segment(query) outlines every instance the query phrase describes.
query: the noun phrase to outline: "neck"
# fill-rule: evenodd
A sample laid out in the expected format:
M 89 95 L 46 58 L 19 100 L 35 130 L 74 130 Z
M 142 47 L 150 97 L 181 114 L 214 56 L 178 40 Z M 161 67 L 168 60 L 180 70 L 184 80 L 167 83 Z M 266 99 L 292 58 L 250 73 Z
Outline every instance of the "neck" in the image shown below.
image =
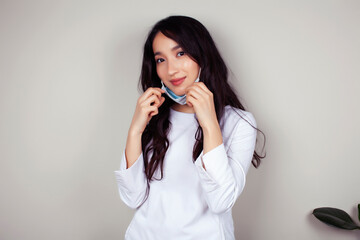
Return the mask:
M 183 105 L 176 103 L 170 107 L 172 108 L 172 109 L 176 111 L 187 113 L 195 113 L 195 112 L 194 108 L 187 105 L 188 104 Z

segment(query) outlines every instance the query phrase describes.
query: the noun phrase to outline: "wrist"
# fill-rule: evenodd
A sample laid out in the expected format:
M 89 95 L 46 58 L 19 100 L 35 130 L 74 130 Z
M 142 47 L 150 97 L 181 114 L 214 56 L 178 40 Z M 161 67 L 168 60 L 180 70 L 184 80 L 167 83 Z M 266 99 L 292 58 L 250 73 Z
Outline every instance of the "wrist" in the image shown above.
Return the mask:
M 209 125 L 203 128 L 204 144 L 203 153 L 205 154 L 207 153 L 218 146 L 222 144 L 223 141 L 222 134 L 219 124 L 214 124 L 216 123 Z
M 132 137 L 141 137 L 142 136 L 142 132 L 139 131 L 134 129 L 130 128 L 128 132 L 128 135 Z
M 219 122 L 214 122 L 216 123 L 205 124 L 207 125 L 202 126 L 202 128 L 204 135 L 208 135 L 213 133 L 217 133 L 219 132 L 221 133 L 220 127 L 218 123 Z

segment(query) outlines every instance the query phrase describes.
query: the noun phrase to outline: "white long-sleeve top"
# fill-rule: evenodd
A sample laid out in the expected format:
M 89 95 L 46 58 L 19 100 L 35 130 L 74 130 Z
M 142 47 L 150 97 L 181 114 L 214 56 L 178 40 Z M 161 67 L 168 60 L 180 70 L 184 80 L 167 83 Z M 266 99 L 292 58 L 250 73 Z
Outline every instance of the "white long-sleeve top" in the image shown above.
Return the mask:
M 251 113 L 226 106 L 224 115 L 219 124 L 222 132 L 223 143 L 205 154 L 201 153 L 193 164 L 192 153 L 195 142 L 195 134 L 198 127 L 195 113 L 187 113 L 176 111 L 171 108 L 169 119 L 171 123 L 168 136 L 169 146 L 164 159 L 164 175 L 161 181 L 154 180 L 150 182 L 150 190 L 148 199 L 140 206 L 145 195 L 147 186 L 142 153 L 131 167 L 127 169 L 125 150 L 124 148 L 119 170 L 115 172 L 120 197 L 125 204 L 136 211 L 132 220 L 125 234 L 125 240 L 212 240 L 235 240 L 232 213 L 232 208 L 244 187 L 246 174 L 250 166 L 256 142 L 256 130 L 237 114 L 239 114 L 256 127 L 256 121 Z M 161 176 L 160 168 L 153 174 L 158 180 Z M 201 166 L 203 161 L 205 169 Z

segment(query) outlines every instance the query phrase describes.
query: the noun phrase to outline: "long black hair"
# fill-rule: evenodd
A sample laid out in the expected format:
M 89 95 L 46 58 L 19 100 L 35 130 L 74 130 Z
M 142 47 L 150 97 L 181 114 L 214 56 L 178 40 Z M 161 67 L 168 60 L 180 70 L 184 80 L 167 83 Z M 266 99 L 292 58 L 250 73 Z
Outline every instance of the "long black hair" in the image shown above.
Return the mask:
M 161 20 L 155 24 L 149 33 L 144 46 L 141 74 L 139 84 L 144 92 L 150 87 L 157 87 L 161 88 L 161 81 L 157 74 L 154 54 L 152 46 L 154 38 L 159 32 L 178 43 L 188 56 L 194 60 L 201 67 L 200 79 L 213 94 L 214 104 L 219 124 L 226 105 L 243 110 L 245 109 L 232 89 L 228 82 L 228 72 L 227 67 L 220 54 L 210 34 L 204 26 L 198 20 L 185 16 L 170 16 Z M 150 183 L 156 170 L 160 167 L 161 171 L 161 178 L 156 180 L 161 180 L 163 177 L 163 167 L 164 157 L 169 145 L 169 141 L 167 137 L 169 131 L 170 121 L 169 123 L 170 108 L 175 102 L 170 99 L 167 95 L 164 95 L 165 101 L 159 108 L 158 114 L 152 117 L 142 135 L 142 149 L 147 180 L 147 185 L 146 200 L 148 196 L 150 187 Z M 195 135 L 196 140 L 193 150 L 193 161 L 194 163 L 203 149 L 203 132 L 200 124 Z M 259 155 L 254 151 L 252 163 L 256 168 L 260 165 L 261 159 L 265 157 Z M 263 134 L 265 139 L 264 133 L 256 127 L 252 126 Z M 152 152 L 150 161 L 148 154 Z

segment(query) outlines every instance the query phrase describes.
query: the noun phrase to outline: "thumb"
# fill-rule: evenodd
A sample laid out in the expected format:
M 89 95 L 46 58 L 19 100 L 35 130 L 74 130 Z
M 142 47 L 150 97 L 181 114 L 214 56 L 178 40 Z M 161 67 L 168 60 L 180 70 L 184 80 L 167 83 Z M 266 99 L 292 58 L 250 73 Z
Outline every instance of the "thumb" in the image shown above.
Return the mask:
M 165 97 L 161 97 L 161 98 L 160 102 L 159 107 L 162 105 L 165 100 Z

